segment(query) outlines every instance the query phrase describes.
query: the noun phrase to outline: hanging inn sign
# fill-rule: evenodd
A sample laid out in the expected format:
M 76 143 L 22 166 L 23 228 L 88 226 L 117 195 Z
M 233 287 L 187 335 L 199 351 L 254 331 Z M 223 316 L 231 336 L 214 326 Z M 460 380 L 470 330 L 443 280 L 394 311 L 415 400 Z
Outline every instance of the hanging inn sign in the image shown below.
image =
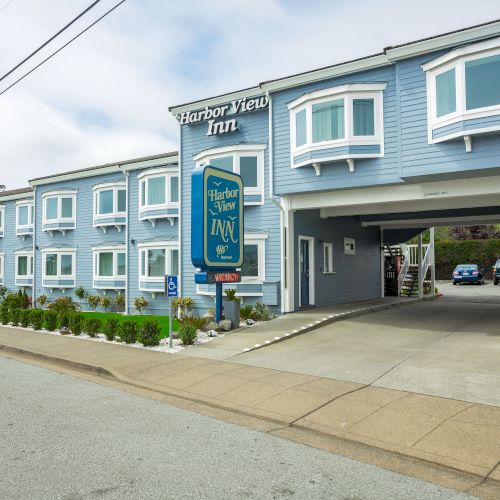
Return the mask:
M 239 131 L 237 116 L 238 114 L 264 109 L 269 105 L 269 99 L 266 95 L 252 98 L 243 98 L 232 101 L 228 104 L 214 107 L 206 107 L 202 110 L 184 112 L 176 115 L 180 125 L 188 125 L 206 122 L 208 126 L 206 135 L 210 136 Z

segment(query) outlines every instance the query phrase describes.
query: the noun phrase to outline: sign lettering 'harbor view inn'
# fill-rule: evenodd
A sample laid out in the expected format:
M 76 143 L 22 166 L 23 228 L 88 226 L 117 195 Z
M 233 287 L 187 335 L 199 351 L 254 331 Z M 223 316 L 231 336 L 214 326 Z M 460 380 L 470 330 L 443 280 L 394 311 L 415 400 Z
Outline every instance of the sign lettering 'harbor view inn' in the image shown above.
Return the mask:
M 279 314 L 303 308 L 376 298 L 385 295 L 384 249 L 400 244 L 436 225 L 483 223 L 500 219 L 500 22 L 496 21 L 393 47 L 367 57 L 261 83 L 246 89 L 170 108 L 179 123 L 179 151 L 32 179 L 29 188 L 0 192 L 0 285 L 11 291 L 23 288 L 36 299 L 43 294 L 51 301 L 63 295 L 74 297 L 77 286 L 92 294 L 125 295 L 126 311 L 132 311 L 134 297 L 147 296 L 150 313 L 166 314 L 164 275 L 179 275 L 179 294 L 194 298 L 196 315 L 213 307 L 216 279 L 195 283 L 196 268 L 191 261 L 192 173 L 208 166 L 239 175 L 243 182 L 244 239 L 240 282 L 224 284 L 224 288 L 234 288 L 243 303 L 263 302 Z M 236 234 L 228 219 L 221 222 L 212 219 L 208 228 L 228 240 L 209 248 L 213 258 L 231 254 L 229 247 Z M 434 268 L 432 243 L 422 257 L 416 290 L 422 294 L 423 277 Z M 208 195 L 218 213 L 230 212 L 234 199 L 216 192 Z

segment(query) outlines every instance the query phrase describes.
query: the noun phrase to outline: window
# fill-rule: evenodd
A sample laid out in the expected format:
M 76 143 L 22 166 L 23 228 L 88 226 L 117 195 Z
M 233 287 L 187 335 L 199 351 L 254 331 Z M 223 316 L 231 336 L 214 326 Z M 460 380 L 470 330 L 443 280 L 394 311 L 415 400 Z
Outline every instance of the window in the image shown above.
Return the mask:
M 3 237 L 4 233 L 4 228 L 5 212 L 5 208 L 4 206 L 0 206 L 0 237 Z
M 195 157 L 197 166 L 205 165 L 209 165 L 241 175 L 244 184 L 245 204 L 249 205 L 254 204 L 261 204 L 262 200 L 264 180 L 264 153 L 265 145 L 238 145 L 234 146 L 217 148 L 212 150 L 201 153 Z
M 333 244 L 331 243 L 323 243 L 323 273 L 326 274 L 333 273 Z
M 76 248 L 62 250 L 57 248 L 51 248 L 47 249 L 42 249 L 42 275 L 43 279 L 48 278 L 54 280 L 63 280 L 74 279 L 76 275 Z
M 123 279 L 126 275 L 126 255 L 124 247 L 113 248 L 113 247 L 98 249 L 94 249 L 94 278 L 97 279 L 105 278 L 112 279 Z
M 244 239 L 245 239 L 244 248 L 244 261 L 241 268 L 242 282 L 255 282 L 262 283 L 265 279 L 265 240 L 268 234 L 260 233 L 246 233 Z
M 31 280 L 33 277 L 33 253 L 30 251 L 17 251 L 15 257 L 15 271 L 16 285 L 26 286 L 27 285 L 31 285 Z
M 140 207 L 151 207 L 178 206 L 179 198 L 179 182 L 177 173 L 171 170 L 163 169 L 156 169 L 153 171 L 147 171 L 139 175 L 140 183 Z
M 33 202 L 22 201 L 16 204 L 16 230 L 17 234 L 31 234 L 33 229 L 34 213 L 34 206 Z
M 321 155 L 309 156 L 305 159 L 299 156 L 306 153 L 353 145 L 374 146 L 371 150 L 360 150 L 357 156 L 355 152 L 349 154 L 350 157 L 383 156 L 383 94 L 386 84 L 349 84 L 309 93 L 302 96 L 289 103 L 292 162 L 293 167 L 321 162 Z M 324 161 L 331 161 L 335 159 L 335 152 L 326 152 Z M 341 156 L 345 159 L 345 149 Z M 299 157 L 297 161 L 294 156 Z
M 76 218 L 76 191 L 63 191 L 59 192 L 43 193 L 43 225 L 49 225 L 48 229 L 63 227 L 66 229 L 74 229 Z
M 498 83 L 500 76 L 500 45 L 497 38 L 456 49 L 427 63 L 422 66 L 427 76 L 428 113 L 429 129 L 429 143 L 435 143 L 459 137 L 464 137 L 479 133 L 485 133 L 500 129 L 500 87 Z M 468 126 L 443 128 L 453 124 L 469 121 Z M 471 150 L 471 140 L 466 140 L 467 151 Z M 488 120 L 479 120 L 487 116 Z M 490 118 L 497 116 L 499 120 Z
M 163 291 L 165 275 L 177 275 L 179 272 L 179 258 L 178 243 L 175 241 L 166 241 L 162 242 L 151 242 L 139 244 L 139 260 L 140 280 L 139 289 L 145 291 Z
M 3 285 L 4 283 L 4 262 L 5 256 L 4 252 L 0 252 L 0 285 Z

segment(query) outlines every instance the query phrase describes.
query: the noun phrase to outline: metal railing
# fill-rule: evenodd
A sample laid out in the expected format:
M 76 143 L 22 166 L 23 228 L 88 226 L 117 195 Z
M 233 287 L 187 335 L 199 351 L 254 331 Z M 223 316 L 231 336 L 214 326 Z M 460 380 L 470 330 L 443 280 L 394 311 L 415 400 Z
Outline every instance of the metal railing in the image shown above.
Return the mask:
M 402 286 L 404 282 L 409 269 L 410 263 L 410 246 L 404 243 L 400 245 L 402 254 L 403 260 L 402 266 L 399 273 L 398 278 L 398 296 L 402 296 L 401 295 Z

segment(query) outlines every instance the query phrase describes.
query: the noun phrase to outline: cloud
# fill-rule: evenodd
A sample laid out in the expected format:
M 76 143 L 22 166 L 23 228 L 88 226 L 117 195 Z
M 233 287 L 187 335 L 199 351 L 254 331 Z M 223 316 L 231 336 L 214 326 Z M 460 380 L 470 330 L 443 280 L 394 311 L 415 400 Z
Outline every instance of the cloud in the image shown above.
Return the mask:
M 177 123 L 168 111 L 168 106 L 255 85 L 259 82 L 379 52 L 386 46 L 410 41 L 500 17 L 500 6 L 497 1 L 483 0 L 480 9 L 470 10 L 470 1 L 416 2 L 389 0 L 376 2 L 274 0 L 186 0 L 178 2 L 128 0 L 113 13 L 46 64 L 0 98 L 0 183 L 12 188 L 25 185 L 29 178 L 144 155 L 177 149 Z M 0 14 L 0 70 L 2 74 L 89 4 L 86 0 L 40 2 L 36 0 L 16 0 Z M 117 0 L 103 0 L 95 12 L 69 31 L 58 43 L 67 40 L 89 21 L 115 4 Z M 46 50 L 32 64 L 51 52 Z

